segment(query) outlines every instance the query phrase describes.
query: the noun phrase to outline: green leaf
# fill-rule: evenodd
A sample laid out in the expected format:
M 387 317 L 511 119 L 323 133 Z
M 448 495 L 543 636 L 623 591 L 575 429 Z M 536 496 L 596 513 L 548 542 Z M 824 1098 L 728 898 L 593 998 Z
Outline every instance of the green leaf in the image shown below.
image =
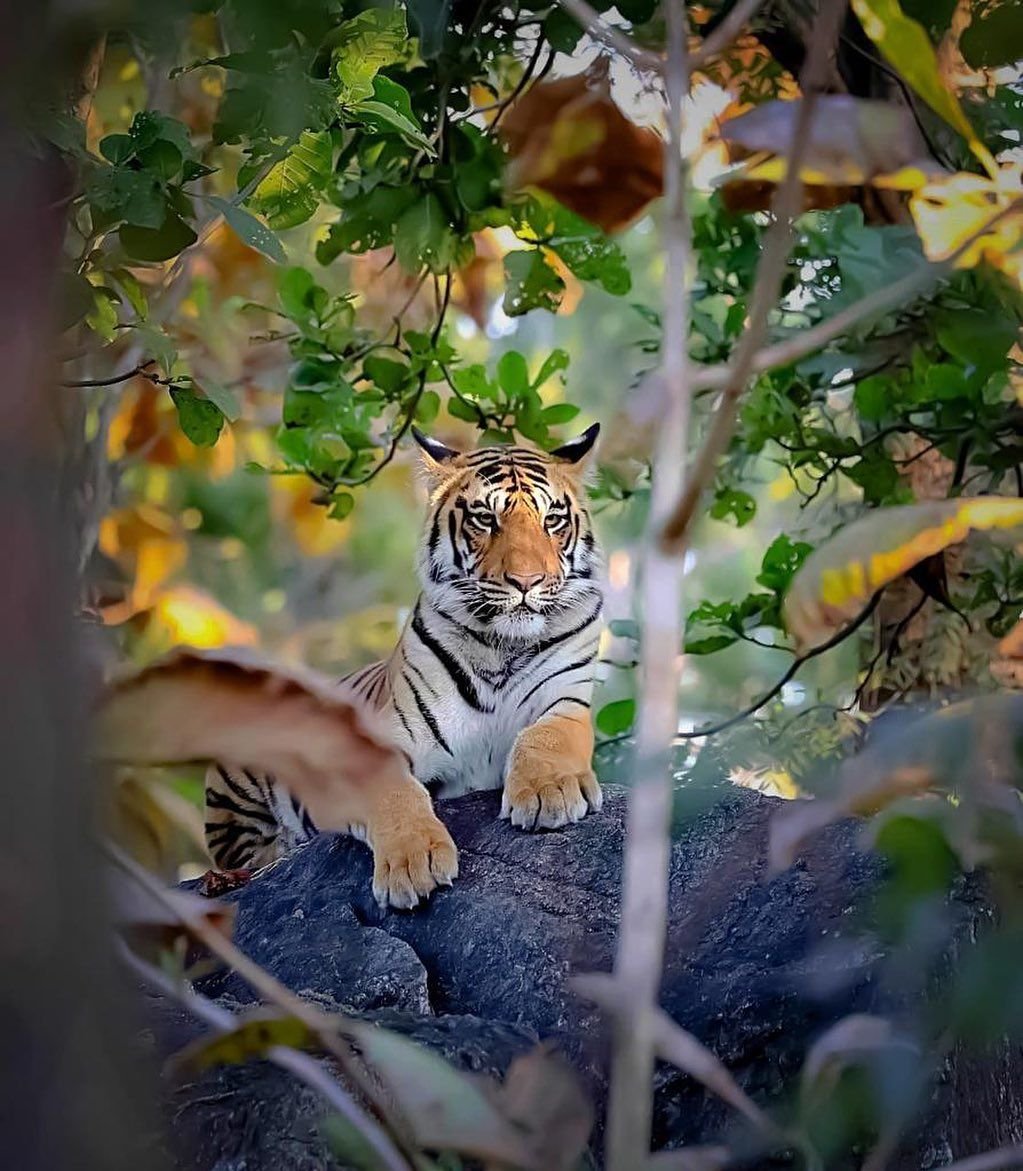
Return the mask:
M 99 146 L 100 153 L 111 163 L 116 165 L 126 163 L 134 156 L 135 142 L 129 134 L 113 134 L 105 137 L 100 141 Z
M 1003 2 L 980 10 L 974 5 L 970 24 L 964 30 L 959 40 L 959 48 L 968 64 L 976 68 L 993 68 L 1013 64 L 1023 57 L 1023 8 L 1018 0 L 1003 0 Z
M 159 139 L 150 146 L 137 152 L 138 161 L 145 170 L 152 172 L 164 181 L 169 181 L 179 174 L 182 168 L 183 160 L 182 152 L 175 144 L 164 139 Z
M 154 175 L 118 166 L 98 167 L 93 173 L 86 187 L 86 198 L 93 212 L 95 226 L 105 226 L 122 221 L 143 228 L 160 229 L 168 210 L 165 194 L 159 180 Z
M 551 352 L 542 364 L 533 382 L 533 386 L 539 390 L 554 374 L 566 370 L 570 363 L 570 355 L 565 349 L 557 348 Z
M 863 419 L 872 422 L 877 422 L 884 418 L 888 410 L 892 395 L 892 379 L 880 376 L 873 376 L 864 379 L 857 383 L 854 393 L 854 405 Z
M 903 13 L 897 0 L 851 0 L 852 6 L 866 33 L 888 61 L 931 108 L 962 135 L 982 162 L 994 164 L 988 151 L 979 140 L 957 99 L 943 83 L 934 47 L 924 28 Z
M 209 196 L 206 201 L 223 215 L 225 220 L 244 242 L 278 264 L 287 264 L 287 255 L 278 237 L 261 221 L 245 209 L 230 201 L 217 196 Z
M 616 736 L 629 731 L 634 723 L 636 711 L 636 704 L 634 699 L 629 698 L 612 702 L 603 706 L 596 715 L 596 725 L 599 731 L 606 736 Z
M 404 11 L 400 9 L 371 8 L 339 26 L 334 34 L 333 71 L 339 87 L 339 100 L 346 106 L 373 96 L 373 81 L 381 69 L 404 60 L 408 52 L 408 35 Z
M 486 368 L 480 364 L 475 364 L 457 369 L 452 372 L 452 382 L 459 393 L 473 399 L 481 399 L 496 401 L 499 396 L 499 389 L 496 383 L 488 376 Z
M 580 408 L 574 404 L 564 403 L 559 403 L 545 407 L 542 412 L 542 418 L 545 425 L 549 427 L 562 425 L 571 421 L 580 413 Z
M 192 228 L 173 212 L 168 211 L 161 225 L 155 229 L 126 224 L 122 225 L 118 233 L 121 245 L 129 257 L 140 261 L 159 262 L 173 258 L 196 241 L 197 237 Z
M 375 100 L 363 100 L 353 107 L 353 114 L 362 122 L 379 132 L 395 131 L 407 141 L 433 155 L 435 152 L 432 144 L 423 133 L 421 129 L 411 118 L 383 103 Z
M 407 384 L 410 374 L 410 369 L 407 364 L 375 355 L 368 355 L 363 362 L 363 371 L 372 381 L 378 387 L 389 395 L 395 395 Z
M 361 253 L 393 243 L 396 223 L 417 199 L 417 190 L 414 186 L 394 187 L 380 185 L 367 192 L 359 194 L 344 202 L 341 220 L 331 225 L 325 239 L 319 242 L 316 249 L 317 261 L 327 265 L 343 253 Z
M 448 401 L 447 406 L 448 412 L 451 416 L 466 422 L 475 424 L 479 422 L 479 412 L 473 407 L 471 403 L 465 402 L 456 397 L 451 397 Z
M 202 389 L 206 397 L 219 408 L 228 421 L 235 422 L 241 415 L 241 405 L 233 390 L 221 384 L 204 379 L 202 385 Z
M 553 50 L 570 55 L 575 49 L 583 34 L 583 29 L 575 18 L 557 5 L 551 9 L 543 22 L 543 34 Z
M 936 335 L 943 349 L 966 366 L 975 369 L 984 377 L 1006 368 L 1009 360 L 1008 356 L 1017 338 L 1019 323 L 1013 318 L 975 309 L 962 309 L 938 317 Z
M 410 273 L 417 273 L 425 266 L 433 272 L 442 272 L 452 265 L 458 253 L 459 240 L 450 227 L 439 199 L 432 193 L 427 193 L 404 212 L 396 224 L 394 238 L 395 253 L 400 264 Z
M 333 153 L 331 135 L 325 131 L 317 132 L 303 131 L 297 144 L 290 150 L 285 158 L 276 164 L 257 187 L 249 202 L 254 209 L 265 216 L 271 229 L 278 231 L 297 226 L 310 218 L 319 204 L 319 194 L 332 173 Z
M 780 534 L 767 549 L 762 560 L 761 569 L 755 581 L 769 589 L 782 594 L 787 589 L 794 575 L 814 549 L 809 543 L 798 541 L 794 542 L 785 534 Z
M 522 216 L 523 228 L 543 241 L 565 264 L 576 277 L 584 281 L 597 281 L 609 294 L 622 295 L 631 290 L 631 277 L 624 252 L 595 225 L 546 196 L 534 196 L 523 205 Z
M 212 446 L 216 443 L 225 421 L 223 412 L 215 403 L 207 399 L 201 398 L 188 388 L 172 387 L 170 393 L 178 414 L 179 423 L 182 431 L 191 442 L 197 446 Z
M 516 351 L 509 351 L 501 356 L 497 366 L 497 375 L 499 383 L 510 398 L 518 398 L 526 392 L 531 386 L 526 361 L 523 355 Z
M 753 497 L 744 491 L 728 488 L 722 488 L 717 491 L 709 513 L 713 519 L 724 519 L 730 516 L 734 518 L 737 527 L 742 527 L 754 518 L 756 511 L 756 503 Z
M 440 398 L 437 392 L 428 390 L 421 395 L 415 411 L 416 421 L 424 425 L 429 425 L 435 420 L 439 412 L 440 404 Z
M 331 505 L 328 514 L 331 518 L 339 520 L 344 520 L 353 510 L 355 503 L 355 498 L 351 493 L 345 492 L 340 492 L 331 497 Z
M 504 258 L 504 268 L 506 288 L 503 304 L 505 314 L 510 317 L 520 316 L 536 308 L 543 308 L 554 311 L 559 307 L 565 287 L 563 280 L 547 261 L 541 248 L 508 252 Z

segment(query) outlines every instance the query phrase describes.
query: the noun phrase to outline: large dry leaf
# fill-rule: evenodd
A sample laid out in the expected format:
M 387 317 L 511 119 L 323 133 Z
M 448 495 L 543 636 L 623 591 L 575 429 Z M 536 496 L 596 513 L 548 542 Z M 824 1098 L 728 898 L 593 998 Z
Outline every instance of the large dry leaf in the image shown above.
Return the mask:
M 377 718 L 350 691 L 314 674 L 273 665 L 241 650 L 208 652 L 180 649 L 139 673 L 121 679 L 109 688 L 98 713 L 98 752 L 108 760 L 133 764 L 163 764 L 219 760 L 273 773 L 307 806 L 315 823 L 325 830 L 344 830 L 350 825 L 352 796 L 384 780 L 400 781 L 409 777 L 405 759 L 392 744 Z
M 974 267 L 983 260 L 1000 270 L 1023 288 L 1023 193 L 1021 168 L 1017 165 L 1003 167 L 994 179 L 963 172 L 934 180 L 917 191 L 910 202 L 910 209 L 926 255 L 933 261 L 943 261 L 962 249 L 955 262 L 957 268 Z M 987 231 L 982 230 L 997 217 L 997 222 Z M 975 236 L 966 248 L 962 247 Z
M 799 177 L 808 185 L 870 185 L 901 190 L 917 190 L 942 169 L 929 157 L 910 110 L 883 102 L 858 99 L 845 95 L 823 95 L 815 99 L 808 141 L 804 145 Z M 786 174 L 786 161 L 804 98 L 769 102 L 721 123 L 720 136 L 727 144 L 734 160 L 739 154 L 754 155 L 741 173 L 742 179 L 778 183 Z
M 848 817 L 871 817 L 906 799 L 938 794 L 937 810 L 949 794 L 957 794 L 959 805 L 951 826 L 954 847 L 965 865 L 973 866 L 984 859 L 987 846 L 979 839 L 985 819 L 967 819 L 963 814 L 966 806 L 996 814 L 998 820 L 1023 818 L 1016 788 L 1020 782 L 1017 744 L 1023 743 L 1023 694 L 992 694 L 954 704 L 916 720 L 906 717 L 861 753 L 846 760 L 840 771 L 836 796 L 788 802 L 771 819 L 768 854 L 771 874 L 791 866 L 806 841 L 827 825 Z
M 155 943 L 164 948 L 170 948 L 175 941 L 190 933 L 189 920 L 200 919 L 226 938 L 231 939 L 237 906 L 179 890 L 167 890 L 165 900 L 159 899 L 137 884 L 125 882 L 119 873 L 111 873 L 109 885 L 109 895 L 114 923 L 134 944 Z
M 606 81 L 584 74 L 535 84 L 510 107 L 499 131 L 511 157 L 507 180 L 513 188 L 535 186 L 545 190 L 565 206 L 610 233 L 628 226 L 662 191 L 662 141 L 654 131 L 631 122 L 611 99 Z
M 1023 526 L 1023 498 L 979 497 L 927 502 L 875 510 L 840 531 L 811 554 L 794 578 L 784 602 L 785 626 L 802 651 L 822 645 L 860 613 L 874 593 L 927 558 L 964 539 L 970 530 L 1006 530 Z
M 841 1019 L 823 1033 L 811 1046 L 805 1058 L 801 1076 L 801 1093 L 805 1101 L 815 1094 L 828 1095 L 832 1093 L 842 1073 L 848 1066 L 858 1064 L 868 1057 L 887 1053 L 896 1048 L 905 1048 L 917 1052 L 917 1048 L 907 1039 L 898 1036 L 889 1020 L 867 1014 L 852 1014 Z
M 534 1151 L 537 1163 L 549 1171 L 573 1171 L 586 1149 L 594 1121 L 594 1108 L 583 1090 L 576 1072 L 565 1058 L 546 1045 L 541 1045 L 514 1060 L 508 1070 L 496 1101 L 504 1116 L 522 1129 Z

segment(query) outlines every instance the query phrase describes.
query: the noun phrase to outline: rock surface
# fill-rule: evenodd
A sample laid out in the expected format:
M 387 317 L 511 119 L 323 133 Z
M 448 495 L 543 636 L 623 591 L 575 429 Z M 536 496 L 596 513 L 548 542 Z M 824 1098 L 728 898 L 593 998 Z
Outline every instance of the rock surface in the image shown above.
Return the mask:
M 460 879 L 415 912 L 381 912 L 371 898 L 369 850 L 353 840 L 324 837 L 308 844 L 231 896 L 238 904 L 236 938 L 241 948 L 291 988 L 323 1005 L 375 1018 L 435 1048 L 463 1068 L 499 1074 L 538 1038 L 553 1038 L 567 1052 L 599 1101 L 604 1096 L 604 1042 L 599 1015 L 565 986 L 572 973 L 610 970 L 617 922 L 625 797 L 611 789 L 603 812 L 565 830 L 529 835 L 497 820 L 498 795 L 474 794 L 439 806 L 460 850 Z M 790 1086 L 810 1042 L 828 1025 L 850 1012 L 907 1013 L 914 1007 L 882 977 L 883 949 L 863 933 L 861 913 L 881 877 L 878 861 L 859 850 L 855 823 L 836 824 L 817 836 L 794 868 L 765 881 L 767 825 L 777 801 L 730 787 L 710 807 L 677 815 L 671 869 L 670 924 L 662 996 L 663 1007 L 718 1055 L 755 1100 L 769 1103 Z M 322 1105 L 284 1074 L 262 1063 L 217 1071 L 170 1091 L 169 1107 L 180 1166 L 199 1171 L 323 1171 L 336 1168 L 316 1127 Z M 1016 1048 L 991 1061 L 951 1066 L 935 1092 L 928 1124 L 889 1166 L 915 1171 L 1023 1137 L 1023 1055 Z M 711 1142 L 725 1133 L 735 1117 L 686 1075 L 664 1066 L 657 1075 L 656 1146 Z M 192 1030 L 167 1005 L 153 1004 L 153 1031 L 159 1053 L 168 1053 Z M 222 973 L 205 979 L 200 990 L 235 1007 L 255 997 L 237 975 Z M 984 911 L 976 899 L 964 897 L 956 911 L 964 925 Z

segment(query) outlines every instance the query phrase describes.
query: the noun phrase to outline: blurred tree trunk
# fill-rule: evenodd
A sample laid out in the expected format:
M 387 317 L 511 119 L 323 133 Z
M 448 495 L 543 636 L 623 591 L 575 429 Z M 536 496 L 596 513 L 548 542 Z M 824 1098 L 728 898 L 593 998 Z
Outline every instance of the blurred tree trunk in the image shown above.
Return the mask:
M 55 393 L 55 275 L 70 177 L 36 145 L 26 142 L 19 125 L 29 78 L 37 95 L 40 81 L 61 69 L 41 40 L 49 18 L 38 6 L 6 5 L 0 46 L 0 150 L 5 173 L 0 189 L 0 547 L 5 562 L 0 577 L 0 752 L 5 778 L 0 845 L 0 1163 L 18 1171 L 145 1171 L 159 1162 L 144 1153 L 128 1068 L 124 996 L 118 997 L 97 852 L 89 834 L 95 820 L 95 792 L 83 763 L 83 702 L 86 681 L 74 647 L 69 545 L 57 488 L 59 459 Z

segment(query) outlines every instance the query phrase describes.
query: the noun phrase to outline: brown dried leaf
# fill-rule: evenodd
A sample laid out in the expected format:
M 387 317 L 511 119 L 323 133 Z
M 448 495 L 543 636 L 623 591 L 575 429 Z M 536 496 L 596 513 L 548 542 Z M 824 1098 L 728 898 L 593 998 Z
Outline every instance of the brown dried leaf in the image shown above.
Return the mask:
M 897 1036 L 889 1020 L 866 1014 L 851 1014 L 838 1021 L 816 1040 L 806 1055 L 801 1076 L 801 1093 L 805 1100 L 809 1095 L 821 1092 L 826 1094 L 831 1092 L 844 1069 L 851 1064 L 855 1064 L 865 1056 L 886 1051 L 898 1046 L 914 1048 L 908 1040 Z
M 934 175 L 944 173 L 928 155 L 911 112 L 905 107 L 838 94 L 816 97 L 800 173 L 805 184 L 859 186 L 867 183 L 900 190 L 918 190 Z M 742 179 L 777 183 L 785 176 L 786 160 L 803 99 L 768 102 L 720 124 L 720 136 L 728 145 L 733 161 L 751 155 L 749 166 L 742 171 Z
M 508 170 L 508 182 L 513 189 L 534 186 L 545 190 L 566 207 L 610 233 L 619 231 L 632 222 L 663 189 L 662 141 L 654 131 L 632 123 L 612 100 L 606 80 L 583 74 L 535 84 L 509 108 L 499 130 L 512 160 Z
M 140 672 L 111 685 L 98 712 L 99 754 L 109 760 L 138 764 L 162 764 L 217 760 L 274 773 L 309 809 L 315 823 L 324 829 L 346 829 L 352 820 L 352 799 L 383 779 L 407 779 L 408 767 L 375 716 L 348 690 L 312 673 L 270 664 L 245 651 L 200 651 L 180 649 Z
M 232 936 L 237 907 L 179 890 L 166 891 L 170 906 L 150 894 L 138 884 L 124 882 L 118 874 L 110 883 L 110 899 L 115 926 L 131 938 L 134 943 L 147 942 L 169 948 L 180 938 L 189 934 L 188 921 L 197 917 L 229 940 Z
M 514 1060 L 509 1068 L 497 1098 L 502 1114 L 525 1132 L 536 1153 L 538 1164 L 542 1164 L 546 1171 L 573 1171 L 585 1150 L 595 1120 L 593 1107 L 583 1091 L 577 1074 L 565 1058 L 545 1044 Z

